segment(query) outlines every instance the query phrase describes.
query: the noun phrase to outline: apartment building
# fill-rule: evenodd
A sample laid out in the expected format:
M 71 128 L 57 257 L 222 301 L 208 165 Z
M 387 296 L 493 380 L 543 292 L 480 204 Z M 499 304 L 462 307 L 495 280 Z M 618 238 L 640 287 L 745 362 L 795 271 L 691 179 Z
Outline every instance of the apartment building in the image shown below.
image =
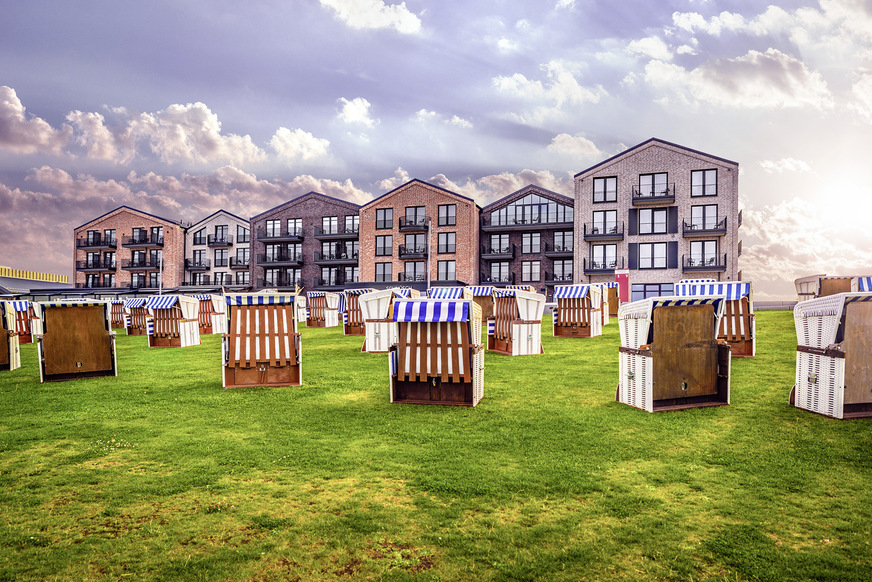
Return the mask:
M 738 230 L 741 224 L 741 214 L 738 208 L 738 163 L 672 143 L 652 138 L 575 175 L 575 254 L 576 280 L 580 282 L 613 282 L 616 269 L 628 269 L 632 300 L 673 293 L 675 283 L 684 278 L 709 278 L 726 281 L 739 279 L 738 259 L 741 247 Z
M 509 284 L 531 284 L 538 291 L 552 297 L 554 284 L 572 284 L 574 272 L 574 199 L 534 185 L 529 185 L 484 207 L 481 212 L 480 283 L 489 285 L 502 286 Z
M 358 226 L 360 205 L 314 192 L 310 192 L 250 218 L 250 226 L 252 233 L 250 279 L 256 289 L 302 287 L 308 290 L 334 290 L 358 281 Z
M 75 252 L 74 257 L 74 275 L 76 288 L 144 288 L 175 287 L 181 285 L 184 279 L 184 260 L 185 234 L 180 222 L 160 217 L 125 206 L 121 206 L 74 229 Z
M 219 210 L 189 227 L 186 231 L 185 242 L 185 285 L 204 286 L 250 286 L 250 224 L 248 220 L 223 210 Z
M 414 179 L 362 206 L 360 210 L 360 281 L 383 283 L 389 282 L 416 283 L 423 287 L 427 283 L 450 285 L 458 283 L 475 284 L 479 278 L 479 263 L 478 259 L 480 207 L 471 199 L 422 181 Z

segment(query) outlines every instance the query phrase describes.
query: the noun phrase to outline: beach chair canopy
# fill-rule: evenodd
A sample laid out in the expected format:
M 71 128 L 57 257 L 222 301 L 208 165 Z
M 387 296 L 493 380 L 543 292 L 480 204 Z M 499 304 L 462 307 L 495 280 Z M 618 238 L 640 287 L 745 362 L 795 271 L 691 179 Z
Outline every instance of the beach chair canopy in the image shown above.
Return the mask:
M 491 296 L 493 295 L 494 287 L 492 286 L 471 286 L 468 288 L 472 291 L 473 297 L 480 297 Z
M 396 287 L 390 289 L 395 297 L 400 298 L 409 298 L 412 293 L 412 288 L 404 288 Z
M 146 309 L 168 309 L 179 303 L 179 297 L 174 295 L 159 295 L 149 297 L 144 305 Z
M 732 301 L 739 300 L 745 297 L 750 297 L 751 291 L 751 282 L 695 282 L 691 280 L 682 280 L 676 286 L 675 291 L 675 295 L 684 297 L 697 296 L 708 296 L 723 295 L 727 300 Z
M 589 291 L 589 285 L 561 285 L 559 286 L 555 286 L 553 298 L 556 299 L 568 299 L 583 298 L 587 296 Z
M 268 305 L 293 304 L 296 298 L 295 295 L 289 294 L 231 294 L 226 296 L 226 304 L 230 306 L 259 305 Z
M 857 292 L 872 292 L 872 276 L 864 276 L 856 278 L 857 284 Z
M 408 299 L 395 301 L 392 318 L 396 322 L 462 322 L 469 321 L 469 301 Z
M 25 312 L 29 310 L 31 306 L 31 302 L 24 300 L 9 301 L 14 311 L 21 312 Z
M 147 298 L 131 298 L 124 301 L 123 305 L 125 309 L 136 308 L 141 308 L 145 306 Z

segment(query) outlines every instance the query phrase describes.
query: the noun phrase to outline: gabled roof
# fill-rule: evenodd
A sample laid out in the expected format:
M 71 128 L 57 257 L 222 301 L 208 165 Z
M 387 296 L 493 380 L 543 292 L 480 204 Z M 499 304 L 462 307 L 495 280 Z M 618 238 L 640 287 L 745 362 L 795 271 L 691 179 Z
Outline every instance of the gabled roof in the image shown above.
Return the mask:
M 122 205 L 98 217 L 89 220 L 85 223 L 79 226 L 74 228 L 74 231 L 82 228 L 109 215 L 120 210 L 127 210 L 139 214 L 157 219 L 166 222 L 181 226 L 181 221 L 177 220 L 168 219 L 124 205 Z
M 298 203 L 308 198 L 315 197 L 322 198 L 331 202 L 336 202 L 359 209 L 362 207 L 355 203 L 342 199 L 326 195 L 318 192 L 310 191 L 310 192 L 303 194 L 267 210 L 251 217 L 251 221 L 273 212 L 281 208 Z
M 534 184 L 530 184 L 491 203 L 482 208 L 482 212 L 487 212 L 508 204 L 518 199 L 522 198 L 531 192 L 535 192 L 562 204 L 569 206 L 574 207 L 574 199 L 570 197 L 560 194 Z
M 238 216 L 223 209 L 219 209 L 219 210 L 213 213 L 197 222 L 191 225 L 186 229 L 192 229 L 202 223 L 207 221 L 213 217 L 217 215 L 222 213 L 234 218 L 242 222 L 247 223 L 249 222 L 249 220 Z
M 416 183 L 442 192 L 461 199 L 471 201 L 480 210 L 481 208 L 474 199 L 461 195 L 446 189 L 429 183 L 419 179 L 413 179 L 382 195 L 375 198 L 371 201 L 361 207 L 361 209 L 369 207 L 378 201 L 394 194 Z
M 677 144 L 656 138 L 651 138 L 590 167 L 575 174 L 576 178 L 581 175 L 589 172 L 597 168 L 608 164 L 622 157 L 629 155 L 637 150 L 652 144 L 659 144 L 683 150 L 689 153 L 705 156 L 724 163 L 738 166 L 738 162 L 732 161 L 722 157 L 716 156 Z

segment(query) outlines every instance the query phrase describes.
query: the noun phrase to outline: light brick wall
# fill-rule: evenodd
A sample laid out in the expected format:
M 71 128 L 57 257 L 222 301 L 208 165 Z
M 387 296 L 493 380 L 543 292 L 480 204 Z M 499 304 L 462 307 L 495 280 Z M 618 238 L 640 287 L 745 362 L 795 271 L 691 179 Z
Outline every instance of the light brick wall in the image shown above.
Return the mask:
M 193 259 L 195 250 L 206 250 L 206 256 L 211 262 L 211 268 L 206 272 L 212 282 L 229 275 L 235 284 L 236 276 L 236 271 L 229 269 L 229 259 L 236 256 L 237 249 L 250 247 L 250 242 L 240 242 L 238 234 L 238 225 L 250 229 L 249 221 L 235 216 L 225 211 L 219 211 L 213 215 L 193 225 L 186 230 L 186 246 L 185 259 Z M 228 234 L 234 242 L 228 247 L 211 247 L 206 244 L 194 245 L 195 234 L 204 229 L 204 235 L 214 235 L 216 226 L 226 225 Z M 215 252 L 216 248 L 226 249 L 228 257 L 228 267 L 218 267 L 215 260 Z M 185 279 L 188 283 L 192 280 L 191 273 L 186 273 Z

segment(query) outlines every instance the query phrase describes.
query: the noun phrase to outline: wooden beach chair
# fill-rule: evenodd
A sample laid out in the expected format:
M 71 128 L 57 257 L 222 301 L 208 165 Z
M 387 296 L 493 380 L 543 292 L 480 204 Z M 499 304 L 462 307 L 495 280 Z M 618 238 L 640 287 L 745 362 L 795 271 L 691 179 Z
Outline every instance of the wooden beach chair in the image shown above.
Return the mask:
M 58 381 L 94 377 L 117 376 L 115 333 L 111 327 L 111 307 L 107 301 L 93 300 L 59 300 L 34 303 L 35 311 L 40 320 L 41 334 L 37 335 L 41 382 Z
M 339 295 L 331 292 L 315 291 L 311 291 L 306 293 L 308 310 L 307 327 L 337 327 L 339 323 L 338 311 Z
M 125 329 L 127 335 L 148 335 L 148 326 L 151 316 L 145 306 L 148 297 L 141 298 L 133 298 L 125 300 L 123 304 L 124 320 Z
M 149 311 L 151 318 L 148 324 L 149 347 L 187 347 L 200 344 L 199 310 L 200 302 L 196 298 L 180 295 L 156 295 L 148 298 L 144 307 Z
M 555 286 L 554 295 L 556 306 L 553 310 L 553 337 L 596 337 L 602 334 L 603 321 L 602 314 L 603 309 L 602 290 L 601 285 L 582 285 L 563 285 Z
M 725 282 L 716 282 L 712 280 L 682 280 L 675 287 L 676 295 L 684 297 L 705 296 L 723 296 L 725 300 L 724 314 L 722 318 L 718 333 L 718 339 L 726 341 L 731 347 L 731 357 L 752 357 L 756 355 L 756 324 L 751 283 L 743 281 Z
M 340 294 L 339 311 L 342 315 L 344 335 L 365 335 L 366 331 L 365 324 L 359 301 L 361 295 L 375 291 L 375 289 L 369 288 L 362 288 L 358 289 L 347 289 Z
M 11 301 L 0 301 L 0 371 L 11 371 L 20 368 L 20 352 L 18 332 L 16 328 L 16 311 Z
M 513 356 L 539 354 L 543 353 L 541 341 L 541 321 L 544 311 L 545 295 L 517 289 L 503 289 L 495 288 L 493 293 L 494 317 L 488 318 L 487 341 L 487 349 Z

